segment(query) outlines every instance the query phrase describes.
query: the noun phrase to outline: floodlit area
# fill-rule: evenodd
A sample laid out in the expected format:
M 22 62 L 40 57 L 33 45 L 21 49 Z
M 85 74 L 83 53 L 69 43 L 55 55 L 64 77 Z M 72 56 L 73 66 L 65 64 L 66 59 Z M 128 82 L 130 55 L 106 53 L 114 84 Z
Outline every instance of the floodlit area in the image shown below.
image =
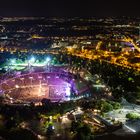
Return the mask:
M 140 132 L 140 121 L 138 120 L 127 120 L 129 119 L 125 116 L 130 113 L 134 113 L 136 115 L 140 117 L 140 106 L 135 104 L 128 103 L 125 99 L 122 99 L 122 108 L 117 110 L 114 110 L 105 114 L 105 117 L 108 121 L 113 120 L 117 121 L 122 122 L 123 126 L 121 130 L 118 130 L 114 133 L 120 134 L 118 133 L 122 134 L 131 133 L 136 133 Z
M 31 66 L 33 71 L 29 71 L 25 69 L 24 71 L 16 72 L 16 70 L 14 75 L 10 74 L 10 78 L 6 78 L 6 75 L 5 77 L 0 84 L 1 94 L 5 96 L 10 97 L 10 100 L 13 99 L 12 103 L 16 101 L 23 102 L 40 102 L 44 98 L 48 99 L 52 101 L 68 101 L 72 99 L 71 96 L 72 93 L 76 95 L 76 96 L 80 95 L 84 92 L 88 91 L 89 87 L 86 85 L 86 81 L 81 78 L 80 79 L 79 81 L 74 79 L 74 75 L 69 73 L 68 72 L 63 70 L 63 66 L 46 66 L 45 69 L 41 67 L 39 67 Z
M 134 140 L 134 137 L 140 138 L 140 23 L 140 18 L 122 16 L 124 17 L 108 17 L 104 18 L 92 17 L 81 18 L 81 17 L 60 18 L 56 17 L 7 17 L 0 17 L 0 93 L 0 139 L 5 140 L 53 140 L 57 139 L 64 140 L 102 140 L 106 139 L 121 140 L 126 138 Z M 61 8 L 59 4 L 63 6 L 59 1 L 57 7 Z M 49 8 L 54 10 L 58 8 L 56 8 Z

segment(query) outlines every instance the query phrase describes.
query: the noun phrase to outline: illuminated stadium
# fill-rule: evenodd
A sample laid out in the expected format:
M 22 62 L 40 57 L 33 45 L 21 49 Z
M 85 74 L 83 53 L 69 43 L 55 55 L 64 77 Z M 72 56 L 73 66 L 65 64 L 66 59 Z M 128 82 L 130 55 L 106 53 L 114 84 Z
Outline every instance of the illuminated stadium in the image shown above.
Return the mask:
M 28 64 L 22 63 L 18 64 L 13 61 L 11 65 L 12 69 L 12 71 L 7 71 L 7 74 L 3 75 L 3 79 L 1 79 L 0 90 L 1 95 L 3 95 L 9 99 L 11 103 L 16 102 L 25 103 L 36 102 L 40 102 L 43 98 L 48 99 L 52 101 L 66 101 L 74 99 L 71 97 L 78 97 L 83 95 L 83 93 L 87 93 L 89 91 L 89 87 L 87 85 L 86 81 L 80 77 L 79 76 L 78 80 L 76 75 L 68 71 L 68 66 L 66 65 L 50 65 L 49 60 L 46 60 L 49 62 L 46 64 L 40 64 L 32 63 Z M 23 70 L 14 70 L 18 68 Z M 32 61 L 34 61 L 33 59 L 32 57 Z

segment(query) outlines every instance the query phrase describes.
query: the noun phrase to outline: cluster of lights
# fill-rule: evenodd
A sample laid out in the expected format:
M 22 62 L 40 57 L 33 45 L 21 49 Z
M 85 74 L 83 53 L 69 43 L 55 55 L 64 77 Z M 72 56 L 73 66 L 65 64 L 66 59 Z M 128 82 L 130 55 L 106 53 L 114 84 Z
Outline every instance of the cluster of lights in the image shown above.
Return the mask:
M 32 64 L 35 63 L 36 60 L 35 57 L 31 57 L 29 61 L 28 62 Z
M 33 56 L 27 60 L 27 63 L 31 65 L 36 63 L 37 61 L 37 59 Z M 17 67 L 18 64 L 16 59 L 14 57 L 12 60 L 11 58 L 8 65 L 10 66 L 11 64 L 11 66 L 16 65 Z M 44 63 L 45 64 L 49 64 L 51 60 L 51 58 L 49 56 L 45 58 Z M 23 64 L 24 66 L 28 64 Z M 22 63 L 19 64 L 22 65 Z
M 14 65 L 16 63 L 16 59 L 11 59 L 10 64 Z
M 47 57 L 45 61 L 46 63 L 50 62 L 51 58 L 50 60 L 50 57 Z

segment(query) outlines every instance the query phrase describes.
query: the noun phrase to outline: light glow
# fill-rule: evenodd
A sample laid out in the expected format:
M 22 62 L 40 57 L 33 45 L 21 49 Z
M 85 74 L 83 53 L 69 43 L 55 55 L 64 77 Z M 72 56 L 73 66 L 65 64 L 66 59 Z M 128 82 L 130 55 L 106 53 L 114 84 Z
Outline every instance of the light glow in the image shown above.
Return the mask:
M 29 63 L 35 63 L 35 57 L 31 57 L 29 61 Z
M 50 57 L 47 57 L 46 59 L 46 63 L 47 63 L 51 60 Z

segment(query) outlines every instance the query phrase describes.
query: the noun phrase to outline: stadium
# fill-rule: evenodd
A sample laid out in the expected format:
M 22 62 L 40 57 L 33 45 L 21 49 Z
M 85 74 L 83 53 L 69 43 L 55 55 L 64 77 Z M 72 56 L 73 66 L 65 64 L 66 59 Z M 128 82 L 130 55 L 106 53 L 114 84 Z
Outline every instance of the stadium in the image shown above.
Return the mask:
M 74 72 L 70 72 L 69 70 L 69 66 L 67 65 L 55 65 L 50 63 L 50 59 L 47 59 L 47 63 L 36 63 L 33 57 L 28 63 L 18 63 L 14 60 L 13 59 L 10 64 L 10 69 L 11 70 L 7 69 L 7 72 L 3 74 L 2 79 L 1 77 L 0 92 L 1 96 L 4 96 L 7 100 L 4 102 L 13 103 L 29 103 L 33 102 L 37 103 L 42 101 L 43 99 L 47 99 L 51 101 L 52 102 L 56 102 L 61 101 L 61 102 L 75 99 L 79 97 L 87 96 L 90 90 L 88 85 L 86 81 L 79 76 Z M 9 67 L 9 66 L 5 65 L 5 69 Z

